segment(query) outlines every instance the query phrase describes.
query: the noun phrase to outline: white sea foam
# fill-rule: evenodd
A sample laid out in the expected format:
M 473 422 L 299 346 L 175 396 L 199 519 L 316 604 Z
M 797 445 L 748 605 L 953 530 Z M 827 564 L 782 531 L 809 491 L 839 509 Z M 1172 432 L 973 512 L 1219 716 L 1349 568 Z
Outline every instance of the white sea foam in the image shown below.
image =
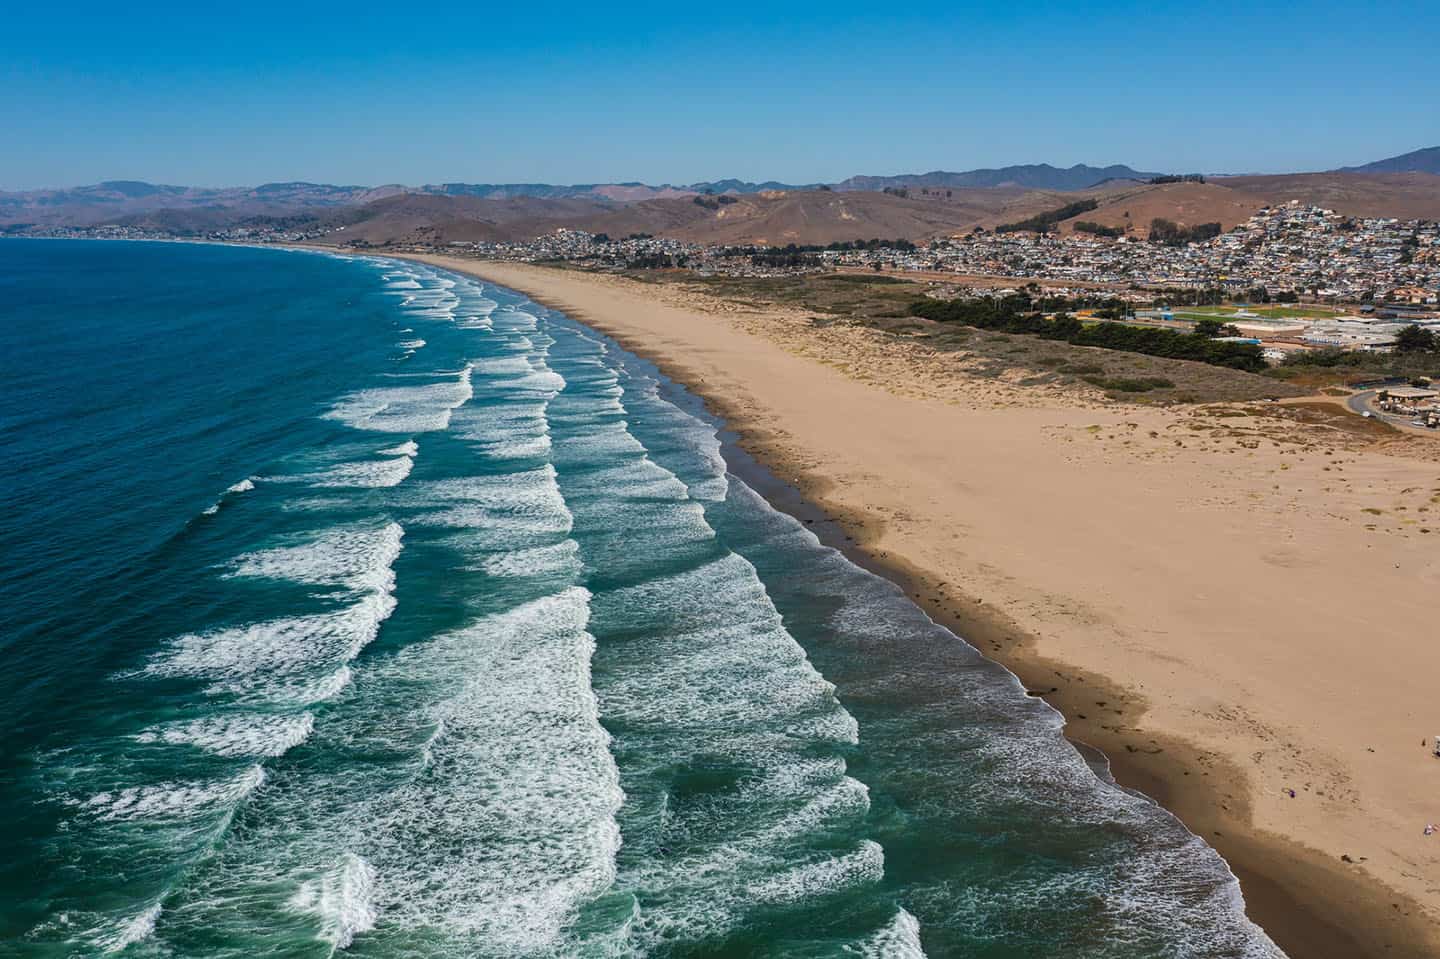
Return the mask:
M 405 456 L 388 459 L 356 461 L 338 464 L 331 468 L 321 472 L 300 477 L 312 486 L 319 488 L 367 488 L 372 489 L 393 488 L 403 482 L 413 469 L 413 458 Z
M 571 539 L 561 543 L 488 555 L 479 560 L 479 568 L 489 575 L 499 577 L 515 577 L 559 573 L 563 572 L 578 575 L 581 570 L 577 544 Z
M 339 609 L 190 634 L 173 639 L 142 671 L 155 676 L 186 676 L 212 681 L 211 692 L 237 695 L 248 701 L 273 696 L 277 702 L 310 702 L 331 697 L 349 680 L 342 668 L 377 636 L 381 625 L 395 608 L 393 564 L 401 549 L 403 530 L 396 522 L 381 527 L 341 526 L 284 546 L 244 554 L 233 562 L 230 575 L 290 580 L 299 583 L 337 587 L 359 594 L 358 599 Z M 307 674 L 316 669 L 328 670 L 328 675 L 319 678 Z
M 250 491 L 255 488 L 254 478 L 250 477 L 237 482 L 226 489 L 215 503 L 203 511 L 203 515 L 215 515 L 228 497 Z
M 192 783 L 166 783 L 129 787 L 98 793 L 81 803 L 81 808 L 99 818 L 107 820 L 123 820 L 152 818 L 189 819 L 213 814 L 217 807 L 232 807 L 247 796 L 265 780 L 263 768 L 256 764 L 230 780 Z
M 494 442 L 485 446 L 484 451 L 487 456 L 497 459 L 527 459 L 542 458 L 549 454 L 553 447 L 551 438 L 547 435 Z
M 366 854 L 378 869 L 377 906 L 388 928 L 436 930 L 468 940 L 487 954 L 564 954 L 564 934 L 577 909 L 611 885 L 620 838 L 614 817 L 623 799 L 591 688 L 589 664 L 594 644 L 586 629 L 588 592 L 572 587 L 403 651 L 394 668 L 407 676 L 428 675 L 445 694 L 428 712 L 437 730 L 426 745 L 431 758 L 425 776 L 377 799 L 368 817 Z
M 279 505 L 279 509 L 284 512 L 311 513 L 319 513 L 340 510 L 347 511 L 352 508 L 351 502 L 341 495 L 327 495 L 322 496 L 296 497 L 288 498 Z
M 858 849 L 839 857 L 827 858 L 794 867 L 765 877 L 749 884 L 746 897 L 755 902 L 774 904 L 792 903 L 816 898 L 859 885 L 877 883 L 883 877 L 884 855 L 882 847 L 873 841 L 865 840 L 860 843 Z
M 530 546 L 538 536 L 570 533 L 573 518 L 556 484 L 554 469 L 548 465 L 539 469 L 504 475 L 433 481 L 414 488 L 408 504 L 430 509 L 416 516 L 414 522 L 422 525 L 461 527 L 489 531 L 495 545 Z
M 313 914 L 319 923 L 319 939 L 336 949 L 346 949 L 353 943 L 355 936 L 374 927 L 377 915 L 373 900 L 376 880 L 375 870 L 366 860 L 353 854 L 346 854 L 336 866 L 317 878 L 303 882 L 288 904 L 293 911 Z
M 477 444 L 486 455 L 497 458 L 515 458 L 527 456 L 545 456 L 551 448 L 545 402 L 477 406 L 461 408 L 452 422 L 452 435 L 467 442 Z
M 228 691 L 240 694 L 240 703 L 262 703 L 272 706 L 306 706 L 334 699 L 351 684 L 353 677 L 350 666 L 343 666 L 319 677 L 296 676 L 281 676 L 267 677 L 262 681 L 234 682 L 227 685 Z
M 615 459 L 627 455 L 640 455 L 646 452 L 645 448 L 628 430 L 628 424 L 622 421 L 597 425 L 594 429 L 587 431 L 583 437 L 557 453 L 557 460 L 577 464 L 600 462 L 608 458 Z
M 534 371 L 527 357 L 523 356 L 502 356 L 477 359 L 472 365 L 475 371 L 485 376 L 496 377 L 516 377 L 528 375 Z
M 400 348 L 412 351 L 425 347 L 427 342 L 423 339 L 416 338 L 402 341 L 396 344 Z
M 335 612 L 283 618 L 248 625 L 181 636 L 143 670 L 157 676 L 188 676 L 213 680 L 221 684 L 215 691 L 248 692 L 255 684 L 263 685 L 281 674 L 346 663 L 377 636 L 381 624 L 395 608 L 389 592 L 369 594 L 356 603 Z
M 448 379 L 425 385 L 372 388 L 351 394 L 341 399 L 324 416 L 356 429 L 382 432 L 417 433 L 442 430 L 448 426 L 452 411 L 472 398 L 471 370 L 467 366 L 453 381 Z
M 313 728 L 313 718 L 308 712 L 295 715 L 277 715 L 255 714 L 222 715 L 153 727 L 135 735 L 138 741 L 146 743 L 189 744 L 225 757 L 251 756 L 260 757 L 273 757 L 281 755 L 308 738 Z
M 578 474 L 568 480 L 567 487 L 571 492 L 606 498 L 619 497 L 626 499 L 664 499 L 683 500 L 689 495 L 689 488 L 672 473 L 647 459 L 638 463 L 632 462 L 590 470 Z
M 558 393 L 566 388 L 566 381 L 560 374 L 548 369 L 538 369 L 526 375 L 518 377 L 506 383 L 506 388 L 514 390 L 522 390 L 544 394 L 548 393 L 552 394 Z
M 867 959 L 927 959 L 920 938 L 920 924 L 914 916 L 902 908 L 898 910 L 894 919 L 858 948 L 845 950 Z
M 243 554 L 231 563 L 227 576 L 236 577 L 280 579 L 311 585 L 340 586 L 356 590 L 388 590 L 394 583 L 390 568 L 401 551 L 404 529 L 397 523 L 392 522 L 382 527 L 364 526 L 343 526 L 307 536 L 291 544 Z
M 372 489 L 393 488 L 403 482 L 413 468 L 413 460 L 418 451 L 418 445 L 412 440 L 395 446 L 373 451 L 353 444 L 330 450 L 324 455 L 313 454 L 298 459 L 307 469 L 301 472 L 270 475 L 262 478 L 268 483 L 304 483 L 312 487 L 323 489 Z M 328 464 L 322 469 L 312 469 L 320 463 Z
M 138 913 L 120 922 L 118 926 L 97 936 L 94 940 L 104 953 L 111 954 L 121 952 L 130 946 L 148 939 L 153 933 L 162 909 L 162 904 L 157 902 L 145 908 Z
M 627 371 L 624 399 L 626 406 L 644 414 L 649 421 L 665 427 L 663 435 L 666 441 L 665 458 L 681 471 L 692 498 L 707 502 L 717 502 L 725 499 L 729 488 L 728 467 L 721 451 L 721 444 L 716 427 L 659 396 L 659 382 L 647 375 Z

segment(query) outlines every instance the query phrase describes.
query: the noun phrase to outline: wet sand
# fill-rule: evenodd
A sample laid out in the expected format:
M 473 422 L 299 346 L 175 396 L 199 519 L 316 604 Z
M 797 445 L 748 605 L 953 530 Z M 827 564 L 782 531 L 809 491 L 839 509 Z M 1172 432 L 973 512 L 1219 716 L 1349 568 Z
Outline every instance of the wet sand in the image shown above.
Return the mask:
M 1064 713 L 1070 737 L 1104 751 L 1117 780 L 1162 802 L 1223 853 L 1242 882 L 1249 912 L 1293 957 L 1440 955 L 1440 836 L 1423 837 L 1424 823 L 1440 820 L 1440 763 L 1420 741 L 1440 730 L 1433 687 L 1440 674 L 1440 648 L 1432 638 L 1440 560 L 1440 481 L 1440 443 L 1378 439 L 1322 421 L 1302 424 L 1253 408 L 1154 409 L 1061 389 L 966 376 L 963 355 L 941 354 L 864 329 L 813 326 L 804 315 L 742 307 L 679 289 L 575 272 L 443 257 L 416 257 L 518 289 L 608 333 L 698 393 L 794 496 L 767 490 L 782 508 L 824 510 L 836 544 L 902 582 L 920 603 Z

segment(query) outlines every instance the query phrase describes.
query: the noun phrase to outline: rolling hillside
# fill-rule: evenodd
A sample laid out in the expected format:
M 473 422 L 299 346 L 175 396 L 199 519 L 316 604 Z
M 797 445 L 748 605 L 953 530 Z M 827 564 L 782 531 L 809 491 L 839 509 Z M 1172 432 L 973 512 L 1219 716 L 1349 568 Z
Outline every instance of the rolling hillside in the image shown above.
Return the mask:
M 783 246 L 875 238 L 920 241 L 1023 220 L 1089 197 L 1098 207 L 1059 223 L 1060 232 L 1072 232 L 1080 219 L 1129 230 L 1134 236 L 1147 237 L 1152 219 L 1163 218 L 1188 226 L 1214 222 L 1229 230 L 1262 207 L 1295 199 L 1316 203 L 1358 216 L 1422 216 L 1440 219 L 1440 178 L 1422 174 L 1371 176 L 1343 174 L 1306 174 L 1280 177 L 1240 177 L 1202 183 L 1146 184 L 1114 181 L 1085 191 L 1052 191 L 1011 188 L 934 190 L 902 196 L 877 192 L 816 190 L 772 191 L 741 195 L 668 197 L 627 204 L 599 200 L 514 197 L 503 200 L 415 195 L 392 196 L 357 208 L 337 211 L 318 222 L 347 228 L 335 241 L 359 239 L 372 243 L 522 240 L 563 227 L 620 237 L 642 233 L 701 243 Z
M 362 239 L 369 243 L 521 240 L 564 227 L 619 237 L 643 233 L 696 242 L 745 245 L 821 244 L 867 238 L 927 239 L 968 229 L 1022 197 L 1021 191 L 970 191 L 951 200 L 902 198 L 880 193 L 845 193 L 818 191 L 768 191 L 752 195 L 694 196 L 650 200 L 631 204 L 606 204 L 594 201 L 517 198 L 502 201 L 463 197 L 406 196 L 389 198 L 318 221 L 331 228 L 346 227 L 331 236 L 337 242 Z
M 1147 236 L 1152 219 L 1164 218 L 1186 226 L 1217 222 L 1226 230 L 1240 224 L 1268 202 L 1257 196 L 1240 192 L 1212 183 L 1171 183 L 1105 191 L 1089 191 L 1101 204 L 1096 210 L 1085 213 L 1061 224 L 1061 232 L 1073 232 L 1075 222 L 1087 221 L 1114 228 L 1122 228 L 1142 237 Z
M 1018 191 L 968 191 L 948 199 L 937 197 L 905 198 L 879 193 L 844 193 L 836 191 L 768 191 L 754 195 L 649 201 L 620 209 L 576 224 L 581 228 L 620 236 L 641 231 L 696 242 L 782 246 L 790 243 L 819 244 L 865 238 L 926 239 L 966 230 L 1017 198 Z

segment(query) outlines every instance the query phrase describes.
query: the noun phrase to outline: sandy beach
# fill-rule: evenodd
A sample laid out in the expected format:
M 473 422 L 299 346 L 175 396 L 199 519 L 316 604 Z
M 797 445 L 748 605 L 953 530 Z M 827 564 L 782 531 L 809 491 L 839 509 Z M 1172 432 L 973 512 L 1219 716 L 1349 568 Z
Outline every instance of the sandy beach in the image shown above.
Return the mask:
M 1323 414 L 1306 424 L 1257 406 L 1147 408 L 1062 389 L 966 376 L 963 358 L 858 327 L 813 325 L 804 314 L 751 308 L 664 285 L 543 268 L 431 256 L 416 258 L 518 289 L 606 332 L 697 392 L 739 434 L 742 445 L 836 521 L 866 557 L 903 577 L 917 600 L 1065 713 L 1070 737 L 1105 751 L 1119 781 L 1157 798 L 1223 853 L 1242 882 L 1249 912 L 1292 956 L 1431 956 L 1440 954 L 1440 834 L 1424 836 L 1425 824 L 1440 821 L 1440 768 L 1429 739 L 1440 732 L 1440 648 L 1432 637 L 1440 572 L 1440 444 L 1427 437 L 1378 436 Z

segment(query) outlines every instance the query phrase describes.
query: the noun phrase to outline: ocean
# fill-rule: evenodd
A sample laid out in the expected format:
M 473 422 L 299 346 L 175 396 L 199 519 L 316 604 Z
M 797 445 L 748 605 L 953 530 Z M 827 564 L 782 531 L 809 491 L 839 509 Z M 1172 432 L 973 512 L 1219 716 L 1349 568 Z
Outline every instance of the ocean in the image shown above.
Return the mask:
M 721 423 L 691 394 L 599 333 L 508 290 L 410 261 L 187 244 L 0 240 L 0 478 L 5 520 L 0 526 L 0 704 L 0 956 L 730 957 L 1263 957 L 1280 953 L 1245 917 L 1237 883 L 1216 853 L 1153 802 L 1110 783 L 1061 736 L 1061 717 L 884 580 L 857 567 L 747 485 Z

